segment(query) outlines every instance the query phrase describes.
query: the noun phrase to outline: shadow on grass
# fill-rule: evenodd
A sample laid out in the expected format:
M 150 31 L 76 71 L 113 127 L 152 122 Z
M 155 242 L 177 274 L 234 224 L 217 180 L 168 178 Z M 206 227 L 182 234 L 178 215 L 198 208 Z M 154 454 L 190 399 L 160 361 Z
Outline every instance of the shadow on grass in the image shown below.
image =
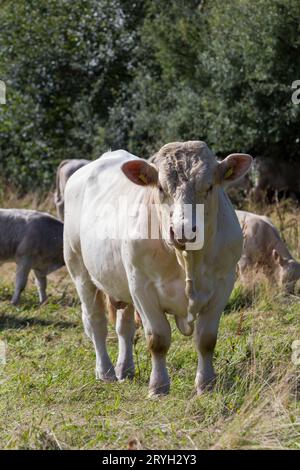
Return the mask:
M 80 306 L 80 301 L 76 293 L 68 292 L 67 288 L 61 291 L 54 288 L 54 292 L 48 293 L 48 298 L 46 304 L 54 304 L 58 306 L 65 307 L 75 307 Z M 20 304 L 17 306 L 23 310 L 29 310 L 40 307 L 37 290 L 33 289 L 26 289 L 22 293 L 20 299 Z M 13 295 L 13 290 L 11 286 L 1 285 L 0 288 L 0 302 L 10 302 Z
M 0 313 L 0 330 L 11 329 L 19 329 L 26 328 L 32 326 L 43 326 L 47 327 L 51 325 L 62 329 L 69 328 L 74 328 L 78 326 L 78 324 L 73 322 L 65 321 L 55 321 L 49 320 L 33 317 L 23 317 L 21 318 L 13 314 L 9 315 L 5 313 Z

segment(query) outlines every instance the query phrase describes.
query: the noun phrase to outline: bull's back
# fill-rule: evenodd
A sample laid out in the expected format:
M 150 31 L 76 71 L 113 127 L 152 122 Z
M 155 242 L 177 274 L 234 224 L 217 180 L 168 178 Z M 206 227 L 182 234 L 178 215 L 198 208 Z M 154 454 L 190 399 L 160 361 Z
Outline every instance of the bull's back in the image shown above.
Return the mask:
M 124 211 L 118 211 L 119 197 L 127 197 L 128 204 L 137 202 L 137 195 L 144 190 L 135 185 L 128 180 L 121 170 L 121 165 L 126 161 L 137 158 L 125 151 L 117 151 L 105 154 L 99 159 L 79 170 L 71 177 L 67 184 L 65 195 L 64 253 L 67 266 L 72 269 L 80 261 L 97 287 L 114 298 L 125 301 L 130 301 L 128 285 L 124 263 L 123 240 L 113 229 L 126 223 Z
M 65 219 L 64 236 L 66 240 L 71 246 L 74 251 L 81 250 L 81 232 L 88 224 L 93 222 L 95 212 L 101 204 L 109 203 L 113 204 L 118 195 L 119 181 L 120 177 L 124 177 L 120 169 L 121 164 L 129 158 L 135 158 L 127 152 L 123 151 L 118 151 L 114 152 L 109 152 L 103 155 L 98 159 L 86 165 L 79 169 L 71 176 L 66 185 L 65 192 Z

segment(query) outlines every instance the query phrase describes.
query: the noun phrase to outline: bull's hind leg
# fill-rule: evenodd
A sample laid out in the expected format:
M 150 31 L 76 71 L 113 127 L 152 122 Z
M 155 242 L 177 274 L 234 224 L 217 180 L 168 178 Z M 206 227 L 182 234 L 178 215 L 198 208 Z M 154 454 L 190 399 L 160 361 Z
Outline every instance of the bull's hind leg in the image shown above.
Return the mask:
M 116 331 L 118 336 L 119 350 L 118 358 L 116 366 L 116 374 L 118 379 L 121 380 L 127 377 L 133 378 L 134 374 L 133 346 L 134 335 L 135 333 L 134 309 L 132 305 L 129 305 L 124 309 L 117 310 Z
M 14 293 L 11 302 L 13 305 L 17 305 L 19 301 L 21 292 L 25 289 L 27 282 L 28 276 L 32 266 L 32 262 L 30 258 L 28 257 L 23 257 L 17 260 L 16 280 L 16 283 Z
M 96 378 L 106 381 L 115 381 L 116 377 L 114 367 L 107 352 L 106 341 L 108 332 L 107 327 L 107 322 L 103 297 L 102 292 L 96 289 L 89 278 L 84 278 L 81 276 L 76 278 L 76 287 L 81 301 L 82 309 L 82 318 L 86 334 L 93 342 L 96 354 Z
M 76 287 L 81 301 L 82 309 L 82 318 L 86 334 L 92 341 L 94 345 L 96 353 L 96 378 L 106 381 L 115 381 L 116 377 L 114 367 L 107 352 L 106 341 L 108 332 L 107 327 L 107 320 L 102 292 L 96 289 L 89 278 L 84 278 L 81 276 L 76 278 Z
M 68 256 L 68 249 L 65 248 L 65 257 L 67 266 L 74 282 L 81 302 L 82 310 L 82 318 L 85 331 L 87 335 L 93 342 L 96 354 L 96 378 L 106 381 L 115 381 L 116 377 L 114 367 L 111 361 L 106 348 L 107 331 L 107 321 L 103 296 L 102 292 L 97 289 L 90 279 L 88 272 L 78 255 Z

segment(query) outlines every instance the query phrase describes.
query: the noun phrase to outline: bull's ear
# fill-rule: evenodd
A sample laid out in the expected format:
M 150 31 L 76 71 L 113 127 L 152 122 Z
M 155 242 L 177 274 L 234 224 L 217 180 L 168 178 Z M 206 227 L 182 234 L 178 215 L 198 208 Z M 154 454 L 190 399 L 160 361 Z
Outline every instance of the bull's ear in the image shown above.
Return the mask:
M 133 183 L 144 186 L 151 185 L 156 185 L 158 180 L 158 173 L 155 167 L 143 160 L 130 160 L 123 164 L 121 168 L 123 172 Z
M 218 164 L 217 172 L 218 176 L 217 178 L 219 183 L 222 184 L 230 183 L 239 179 L 243 177 L 247 173 L 251 166 L 253 160 L 251 156 L 247 154 L 231 154 L 226 157 L 223 161 Z

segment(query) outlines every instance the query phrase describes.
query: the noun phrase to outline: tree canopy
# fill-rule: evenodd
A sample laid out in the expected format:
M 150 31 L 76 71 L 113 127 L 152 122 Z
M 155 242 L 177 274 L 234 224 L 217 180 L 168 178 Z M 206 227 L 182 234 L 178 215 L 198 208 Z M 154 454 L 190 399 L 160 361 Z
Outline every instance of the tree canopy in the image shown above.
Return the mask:
M 6 83 L 7 103 L 0 106 L 0 168 L 2 176 L 24 191 L 34 188 L 48 189 L 52 183 L 55 167 L 64 158 L 95 158 L 108 149 L 125 148 L 138 155 L 147 157 L 165 143 L 174 140 L 203 139 L 221 156 L 234 151 L 246 151 L 261 157 L 272 156 L 290 161 L 299 158 L 299 129 L 300 106 L 292 103 L 292 83 L 300 77 L 300 0 L 196 0 L 171 0 L 167 2 L 156 0 L 51 0 L 44 2 L 37 0 L 2 1 L 0 13 L 0 79 Z

